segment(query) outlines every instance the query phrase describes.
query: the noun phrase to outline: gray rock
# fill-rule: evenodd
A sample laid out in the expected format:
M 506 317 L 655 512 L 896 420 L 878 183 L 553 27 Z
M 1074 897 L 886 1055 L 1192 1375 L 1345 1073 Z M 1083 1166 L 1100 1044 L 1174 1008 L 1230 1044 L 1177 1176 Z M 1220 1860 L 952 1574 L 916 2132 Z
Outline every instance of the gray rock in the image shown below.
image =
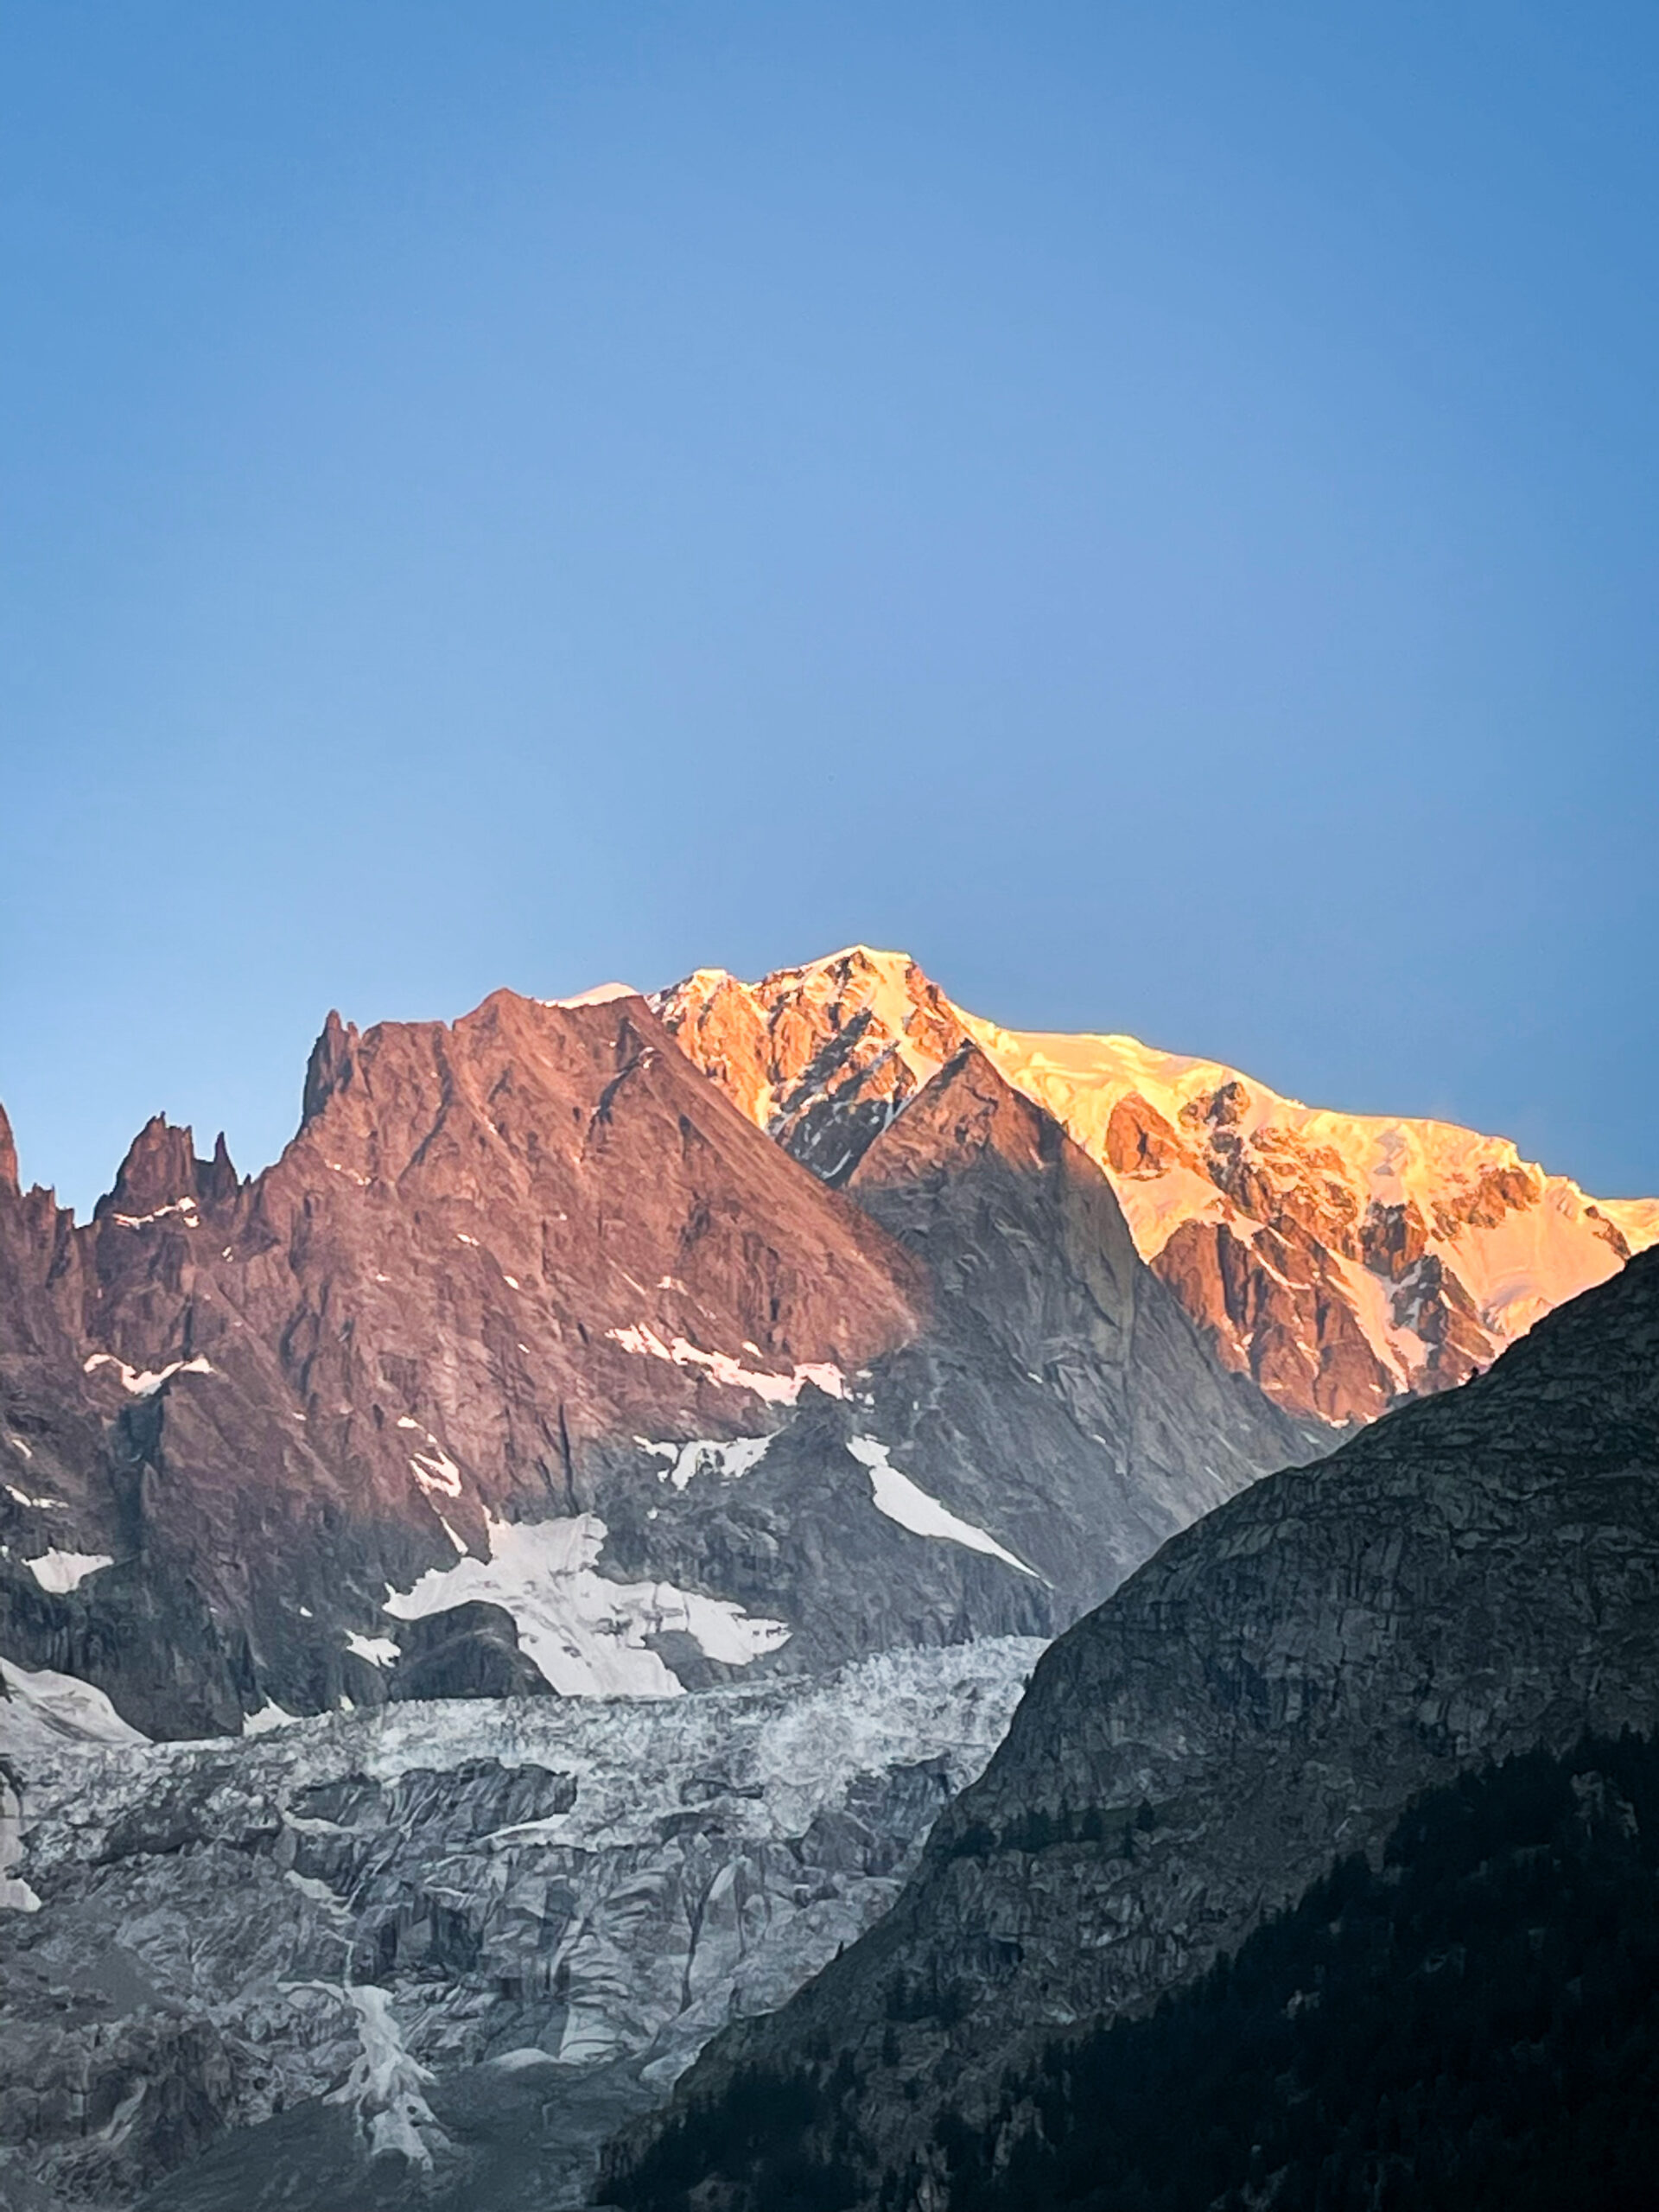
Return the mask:
M 545 1677 L 519 1647 L 517 1625 L 511 1613 L 497 1605 L 474 1601 L 400 1625 L 397 1638 L 403 1655 L 391 1676 L 388 1694 L 391 1700 L 408 1701 L 472 1696 L 493 1698 L 554 1694 Z
M 865 2202 L 887 2178 L 899 2203 L 925 2212 L 939 2113 L 982 2116 L 1032 2042 L 1074 2023 L 1137 2009 L 1198 1972 L 1345 1852 L 1375 1847 L 1412 1795 L 1474 1762 L 1541 1745 L 1560 1752 L 1585 1732 L 1659 1726 L 1659 1251 L 1542 1321 L 1485 1376 L 1386 1419 L 1321 1464 L 1272 1476 L 1179 1536 L 1045 1655 L 997 1758 L 934 1828 L 923 1864 L 893 1912 L 773 2018 L 741 2024 L 715 2042 L 682 2088 L 679 2100 L 718 2100 L 740 2065 L 827 2071 L 828 2056 L 849 2054 L 859 2083 L 809 2139 L 822 2159 L 843 2121 L 860 2141 Z M 709 2205 L 742 2205 L 743 2191 L 715 2183 Z

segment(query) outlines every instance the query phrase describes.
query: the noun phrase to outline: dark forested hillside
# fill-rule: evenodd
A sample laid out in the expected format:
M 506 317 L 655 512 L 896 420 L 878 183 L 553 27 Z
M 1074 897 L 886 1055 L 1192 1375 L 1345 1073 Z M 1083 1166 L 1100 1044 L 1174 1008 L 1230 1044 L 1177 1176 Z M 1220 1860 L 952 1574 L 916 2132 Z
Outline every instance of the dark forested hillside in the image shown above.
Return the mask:
M 1586 1742 L 1568 1758 L 1529 1753 L 1423 1795 L 1397 1824 L 1377 1872 L 1362 1856 L 1347 1859 L 1205 1975 L 1144 2016 L 1052 2042 L 1034 2065 L 1007 2079 L 998 2113 L 982 2128 L 947 2114 L 937 2126 L 929 2169 L 949 2178 L 938 2212 L 1554 2212 L 1571 2204 L 1632 2212 L 1659 2202 L 1659 1746 L 1632 1735 Z M 801 2137 L 827 2105 L 855 2113 L 855 2087 L 827 2066 L 787 2076 L 756 2073 L 716 2109 L 692 2107 L 617 2191 L 619 2202 L 662 2212 L 711 2171 L 743 2184 L 756 2212 L 830 2211 L 855 2196 L 849 2166 L 798 2163 Z M 908 2204 L 919 2174 L 891 2176 L 884 2201 Z

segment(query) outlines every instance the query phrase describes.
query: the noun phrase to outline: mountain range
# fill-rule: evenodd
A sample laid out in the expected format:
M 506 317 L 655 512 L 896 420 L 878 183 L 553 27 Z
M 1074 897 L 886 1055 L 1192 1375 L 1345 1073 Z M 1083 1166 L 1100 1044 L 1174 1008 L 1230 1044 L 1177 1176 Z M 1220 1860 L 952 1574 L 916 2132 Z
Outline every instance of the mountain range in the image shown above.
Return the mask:
M 101 1685 L 147 1733 L 185 1732 L 446 1688 L 671 1694 L 751 1666 L 811 1667 L 905 1642 L 1056 1630 L 1104 1595 L 1166 1536 L 1256 1477 L 1403 1399 L 1475 1373 L 1536 1318 L 1659 1235 L 1659 1201 L 1596 1202 L 1491 1140 L 1433 1123 L 1370 1121 L 1306 1109 L 1214 1064 L 1155 1053 L 1126 1039 L 1052 1039 L 1006 1031 L 959 1010 L 906 956 L 855 949 L 749 985 L 705 969 L 649 1003 L 617 985 L 554 1003 L 498 993 L 457 1024 L 326 1025 L 306 1072 L 300 1131 L 276 1165 L 250 1180 L 158 1116 L 142 1131 L 88 1224 L 17 1184 L 9 1134 L 0 1146 L 0 1652 Z
M 1310 1446 L 1308 1433 L 1215 1358 L 1172 1293 L 1140 1260 L 1106 1175 L 969 1043 L 833 1190 L 738 1111 L 635 995 L 607 992 L 550 1005 L 499 992 L 457 1024 L 327 1025 L 310 1058 L 299 1132 L 276 1165 L 248 1181 L 158 1117 L 142 1131 L 89 1224 L 0 1179 L 0 1655 L 94 1683 L 146 1734 L 198 1734 L 417 1692 L 548 1688 L 562 1694 L 672 1694 L 755 1667 L 811 1668 L 899 1644 L 1056 1631 L 1197 1514 Z
M 1411 1802 L 1480 1764 L 1654 1726 L 1659 1200 L 1594 1201 L 1493 1137 L 1307 1109 L 1229 1069 L 1135 1042 L 1010 1033 L 958 1008 L 906 956 L 857 947 L 751 984 L 706 969 L 651 999 L 616 984 L 551 1002 L 499 992 L 455 1023 L 325 1024 L 282 1158 L 251 1179 L 157 1116 L 86 1223 L 20 1183 L 0 1116 L 0 1910 L 16 1965 L 0 1992 L 0 2196 L 38 2212 L 178 2212 L 588 2205 L 603 2139 L 613 2194 L 650 2212 L 880 2205 L 883 2212 L 969 2212 L 1033 2137 L 1033 2082 L 1073 2075 L 1071 2045 L 1200 1982 L 1358 1851 L 1372 1864 Z

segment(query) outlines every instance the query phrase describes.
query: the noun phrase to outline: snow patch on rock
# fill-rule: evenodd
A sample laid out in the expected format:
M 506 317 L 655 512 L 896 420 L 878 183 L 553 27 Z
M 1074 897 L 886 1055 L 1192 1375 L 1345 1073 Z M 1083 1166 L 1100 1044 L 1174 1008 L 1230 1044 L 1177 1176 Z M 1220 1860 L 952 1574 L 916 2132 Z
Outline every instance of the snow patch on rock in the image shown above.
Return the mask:
M 658 1471 L 658 1479 L 682 1491 L 698 1476 L 710 1474 L 728 1482 L 741 1479 L 761 1462 L 773 1439 L 769 1434 L 728 1440 L 695 1440 L 685 1442 L 646 1442 L 644 1448 L 671 1463 Z
M 26 1508 L 40 1510 L 67 1510 L 67 1507 L 63 1501 L 41 1496 L 34 1496 L 10 1483 L 3 1486 L 10 1497 L 17 1503 Z
M 747 1370 L 731 1355 L 704 1351 L 677 1335 L 666 1343 L 646 1321 L 623 1328 L 607 1330 L 607 1336 L 631 1355 L 652 1357 L 677 1365 L 702 1367 L 716 1385 L 748 1390 L 770 1403 L 794 1405 L 808 1382 L 832 1397 L 846 1396 L 845 1379 L 840 1369 L 831 1363 L 797 1363 L 788 1376 Z
M 619 982 L 612 981 L 566 997 L 539 1000 L 537 1003 L 546 1007 L 556 1009 L 574 1009 L 611 1003 L 616 1001 L 641 995 L 635 988 Z
M 112 1555 L 75 1552 L 54 1548 L 37 1556 L 24 1559 L 23 1562 L 42 1590 L 60 1596 L 75 1590 L 85 1579 L 114 1564 Z
M 27 1669 L 9 1660 L 0 1659 L 0 1675 L 7 1694 L 0 1702 L 0 1751 L 35 1754 L 64 1745 L 142 1746 L 150 1740 L 119 1716 L 105 1693 L 91 1683 L 51 1669 Z
M 887 1446 L 873 1438 L 852 1437 L 847 1448 L 866 1466 L 870 1474 L 874 1502 L 881 1513 L 918 1535 L 957 1542 L 998 1559 L 1025 1575 L 1041 1580 L 1033 1570 L 983 1530 L 956 1515 L 889 1463 Z
M 289 1713 L 273 1700 L 268 1700 L 262 1707 L 245 1718 L 243 1730 L 245 1736 L 260 1736 L 296 1724 L 300 1717 Z
M 599 1516 L 584 1514 L 551 1522 L 510 1523 L 488 1517 L 490 1558 L 462 1557 L 450 1568 L 428 1570 L 406 1593 L 389 1590 L 384 1610 L 395 1618 L 416 1620 L 474 1599 L 500 1605 L 515 1618 L 522 1648 L 556 1690 L 569 1698 L 677 1697 L 683 1687 L 647 1640 L 671 1630 L 690 1634 L 707 1657 L 741 1666 L 780 1647 L 790 1633 L 785 1623 L 747 1615 L 741 1605 L 658 1582 L 619 1583 L 597 1573 L 595 1565 L 607 1531 Z
M 197 1203 L 194 1198 L 187 1196 L 137 1217 L 118 1213 L 110 1217 L 117 1224 L 130 1229 L 138 1229 L 171 1216 L 178 1216 L 185 1226 L 193 1229 L 200 1226 L 197 1217 Z
M 96 1352 L 83 1363 L 83 1371 L 90 1375 L 105 1363 L 116 1367 L 123 1387 L 132 1395 L 142 1398 L 154 1396 L 175 1375 L 185 1373 L 209 1375 L 216 1372 L 205 1356 L 199 1355 L 188 1360 L 176 1360 L 156 1370 L 136 1370 L 110 1352 Z

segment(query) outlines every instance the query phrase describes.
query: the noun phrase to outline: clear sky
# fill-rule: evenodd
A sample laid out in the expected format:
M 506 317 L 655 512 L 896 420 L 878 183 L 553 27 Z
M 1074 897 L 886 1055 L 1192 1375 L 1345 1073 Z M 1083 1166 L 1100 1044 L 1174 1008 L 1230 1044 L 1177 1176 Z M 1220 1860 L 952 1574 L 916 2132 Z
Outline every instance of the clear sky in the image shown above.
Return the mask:
M 752 974 L 858 939 L 908 948 L 964 1004 L 1015 1026 L 1113 1029 L 1223 1058 L 1319 1103 L 1467 1120 L 1607 1196 L 1659 1191 L 1659 10 L 1578 0 L 853 4 L 456 0 L 0 0 L 0 1084 L 31 1177 L 86 1207 L 144 1116 L 162 1108 L 257 1168 L 293 1130 L 306 1052 L 323 1017 L 455 1016 L 499 983 L 547 996 L 616 976 L 650 988 L 705 963 Z

